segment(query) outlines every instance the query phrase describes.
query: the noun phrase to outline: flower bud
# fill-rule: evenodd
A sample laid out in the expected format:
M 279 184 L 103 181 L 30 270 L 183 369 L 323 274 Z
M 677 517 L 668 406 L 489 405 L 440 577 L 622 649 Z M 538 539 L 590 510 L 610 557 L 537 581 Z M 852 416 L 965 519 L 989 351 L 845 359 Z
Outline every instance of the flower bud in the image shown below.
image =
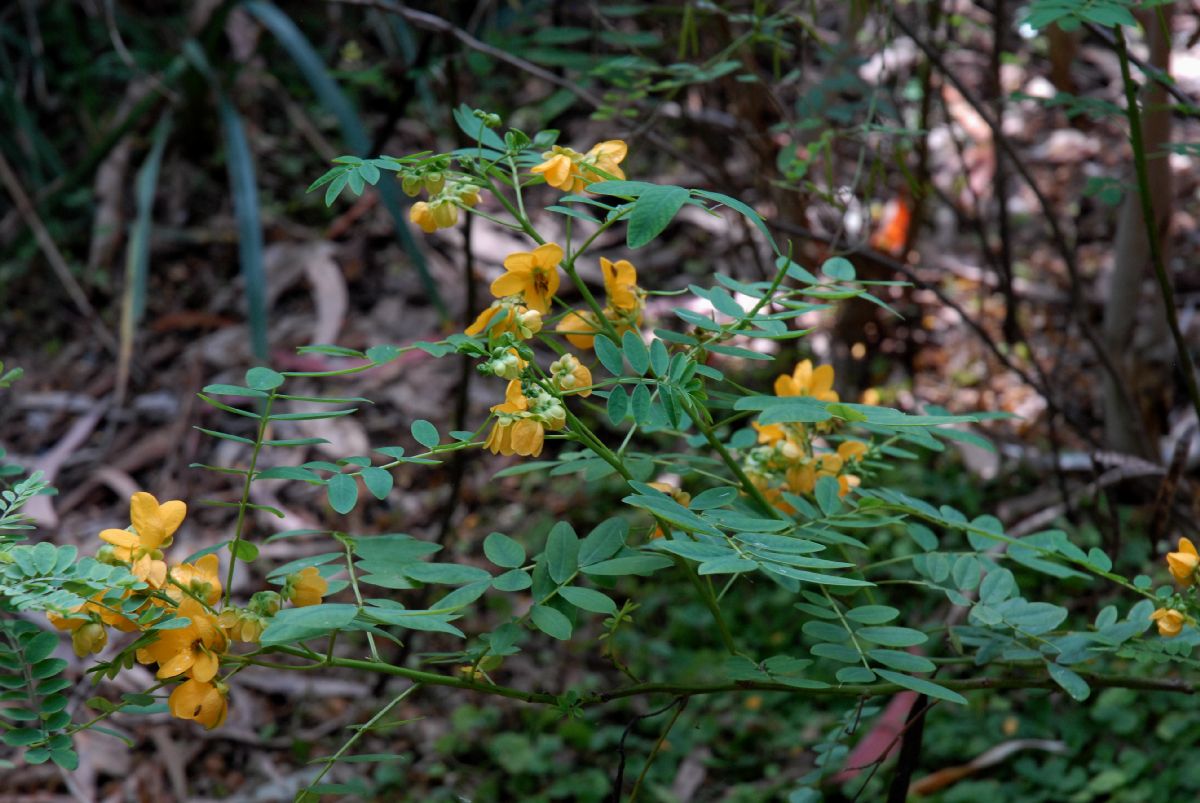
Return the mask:
M 431 196 L 441 192 L 445 184 L 445 177 L 443 173 L 439 172 L 434 172 L 425 175 L 423 180 L 425 189 Z
M 421 192 L 422 183 L 420 178 L 410 174 L 405 174 L 400 176 L 402 191 L 407 195 L 411 197 L 417 196 Z
M 250 599 L 248 609 L 261 616 L 272 616 L 280 610 L 282 603 L 281 595 L 277 592 L 273 591 L 261 591 L 254 594 Z
M 529 338 L 541 331 L 543 323 L 541 313 L 533 309 L 526 309 L 516 315 L 516 325 L 517 333 L 523 338 Z
M 103 625 L 96 622 L 89 622 L 76 629 L 72 634 L 72 646 L 77 656 L 82 658 L 89 654 L 98 653 L 103 649 L 107 641 L 107 632 Z
M 454 226 L 458 221 L 458 207 L 451 202 L 443 200 L 437 202 L 432 205 L 432 216 L 437 228 L 449 228 Z

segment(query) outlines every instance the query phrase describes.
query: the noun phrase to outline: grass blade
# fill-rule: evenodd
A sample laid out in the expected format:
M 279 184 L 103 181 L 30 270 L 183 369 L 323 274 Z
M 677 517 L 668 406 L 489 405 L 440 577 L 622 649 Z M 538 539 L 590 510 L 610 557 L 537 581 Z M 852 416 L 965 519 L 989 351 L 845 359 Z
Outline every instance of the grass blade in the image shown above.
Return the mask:
M 246 297 L 252 348 L 255 357 L 265 361 L 268 351 L 266 295 L 266 280 L 263 253 L 263 238 L 259 210 L 257 184 L 251 151 L 240 116 L 227 97 L 220 93 L 218 102 L 220 119 L 225 142 L 230 184 L 238 230 L 239 263 L 246 288 Z
M 324 62 L 309 41 L 288 15 L 268 0 L 247 0 L 242 6 L 271 32 L 295 62 L 321 103 L 337 120 L 347 147 L 357 156 L 368 158 L 371 145 L 364 126 L 352 102 L 328 71 Z M 443 318 L 448 316 L 447 310 L 429 271 L 424 254 L 414 239 L 404 214 L 405 206 L 394 182 L 384 181 L 378 185 L 381 198 L 393 221 L 400 244 L 418 272 L 423 287 L 431 301 Z
M 130 233 L 127 249 L 119 338 L 118 371 L 116 384 L 118 404 L 123 401 L 127 387 L 137 326 L 144 313 L 149 264 L 151 231 L 153 224 L 153 209 L 163 153 L 172 127 L 172 117 L 168 112 L 160 119 L 153 132 L 151 149 L 137 175 L 135 186 L 136 218 Z

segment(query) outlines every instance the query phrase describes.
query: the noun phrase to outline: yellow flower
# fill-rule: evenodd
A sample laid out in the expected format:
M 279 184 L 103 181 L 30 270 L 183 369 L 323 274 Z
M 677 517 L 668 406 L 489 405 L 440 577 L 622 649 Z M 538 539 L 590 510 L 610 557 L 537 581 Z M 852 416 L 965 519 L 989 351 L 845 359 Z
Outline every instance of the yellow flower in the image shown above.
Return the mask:
M 619 165 L 626 157 L 628 149 L 623 140 L 608 140 L 594 145 L 585 155 L 565 146 L 556 146 L 541 155 L 544 161 L 531 169 L 531 173 L 543 175 L 547 184 L 567 192 L 579 192 L 591 182 L 626 178 Z
M 627 260 L 620 260 L 615 263 L 605 258 L 601 257 L 600 261 L 604 283 L 609 305 L 619 311 L 628 312 L 636 310 L 639 305 L 636 268 Z
M 160 504 L 154 496 L 146 492 L 137 492 L 132 496 L 130 510 L 134 532 L 118 529 L 106 529 L 100 533 L 100 538 L 113 546 L 113 552 L 119 560 L 129 563 L 142 556 L 169 545 L 171 537 L 181 524 L 186 514 L 186 504 L 178 500 L 173 500 Z
M 166 593 L 179 604 L 185 596 L 183 589 L 187 589 L 191 594 L 214 606 L 221 597 L 222 587 L 219 575 L 219 560 L 216 554 L 211 553 L 200 558 L 193 564 L 182 563 L 171 567 L 169 575 L 171 583 L 166 589 Z
M 1184 537 L 1179 539 L 1178 551 L 1167 554 L 1167 561 L 1170 572 L 1177 582 L 1184 585 L 1190 584 L 1193 580 L 1193 576 L 1200 565 L 1200 555 L 1191 540 Z
M 797 364 L 792 375 L 781 375 L 776 379 L 774 387 L 777 396 L 806 396 L 815 398 L 821 401 L 835 402 L 839 400 L 838 394 L 832 390 L 834 379 L 834 368 L 825 364 L 814 369 L 811 361 L 805 360 Z
M 618 165 L 625 159 L 628 149 L 627 144 L 621 140 L 610 140 L 599 143 L 592 147 L 582 159 L 581 166 L 585 181 L 601 181 L 610 179 L 621 180 L 625 178 L 624 172 Z
M 845 441 L 838 446 L 837 453 L 844 461 L 849 462 L 859 461 L 864 457 L 868 450 L 867 444 L 860 441 Z
M 491 291 L 496 298 L 521 294 L 527 307 L 546 315 L 549 311 L 551 298 L 555 295 L 560 283 L 557 266 L 563 257 L 563 249 L 555 243 L 547 243 L 530 252 L 519 252 L 509 255 L 504 262 L 506 272 L 492 283 Z
M 139 628 L 135 623 L 122 614 L 115 611 L 103 601 L 105 592 L 98 592 L 89 601 L 73 610 L 69 616 L 63 616 L 52 612 L 48 612 L 48 618 L 56 628 L 74 633 L 83 626 L 98 619 L 103 624 L 114 627 L 123 632 L 136 632 Z
M 569 353 L 550 365 L 550 373 L 555 387 L 565 394 L 576 393 L 583 397 L 591 395 L 592 376 L 589 369 L 574 356 Z
M 519 381 L 510 381 L 506 389 L 506 401 L 492 407 L 492 412 L 499 414 L 496 422 L 484 445 L 494 454 L 532 456 L 539 456 L 542 450 L 544 439 L 544 425 L 532 418 L 518 417 L 528 413 L 529 401 L 523 392 Z
M 429 203 L 422 201 L 413 204 L 410 208 L 409 218 L 411 222 L 417 225 L 426 233 L 432 233 L 438 229 L 438 225 L 434 218 L 432 209 Z
M 249 610 L 240 610 L 233 608 L 225 608 L 220 615 L 217 620 L 230 639 L 250 643 L 258 643 L 262 633 L 265 629 L 265 623 L 262 617 Z
M 203 682 L 209 681 L 216 675 L 219 665 L 219 655 L 225 651 L 228 645 L 227 639 L 217 619 L 194 599 L 186 596 L 177 608 L 177 616 L 188 618 L 189 624 L 183 628 L 159 630 L 155 641 L 137 651 L 137 660 L 143 664 L 155 663 L 159 665 L 157 678 L 170 678 L 186 673 L 196 680 Z
M 786 435 L 785 431 L 782 425 L 778 424 L 770 424 L 762 425 L 757 422 L 751 422 L 751 426 L 758 434 L 758 443 L 769 445 L 785 439 Z
M 493 302 L 493 303 L 482 311 L 473 323 L 465 331 L 465 335 L 476 336 L 486 331 L 497 336 L 506 332 L 510 332 L 523 339 L 527 339 L 542 330 L 542 313 L 507 299 Z
M 587 311 L 572 311 L 563 317 L 556 327 L 556 331 L 563 334 L 572 345 L 580 349 L 593 349 L 595 334 L 598 329 L 594 313 Z
M 485 443 L 485 448 L 489 449 L 493 454 L 529 456 L 536 457 L 540 456 L 544 445 L 545 426 L 541 422 L 531 418 L 522 418 L 509 421 L 498 420 Z
M 135 560 L 131 568 L 131 573 L 139 580 L 146 583 L 152 589 L 156 590 L 161 589 L 166 582 L 167 576 L 167 567 L 165 561 L 152 559 L 148 553 Z
M 1184 614 L 1174 609 L 1160 608 L 1151 613 L 1151 619 L 1156 622 L 1160 636 L 1171 638 L 1179 635 L 1185 622 Z
M 169 708 L 173 716 L 182 719 L 193 720 L 210 730 L 224 723 L 227 712 L 227 703 L 224 691 L 214 683 L 191 679 L 179 685 L 173 690 L 169 698 Z
M 570 148 L 555 145 L 551 150 L 542 154 L 543 162 L 531 168 L 531 173 L 543 175 L 548 185 L 561 189 L 566 192 L 577 192 L 585 187 L 585 182 L 579 173 L 577 163 L 584 156 Z
M 320 604 L 323 596 L 328 592 L 328 583 L 320 574 L 318 569 L 313 566 L 309 566 L 297 573 L 291 575 L 287 578 L 285 594 L 296 607 L 306 607 Z

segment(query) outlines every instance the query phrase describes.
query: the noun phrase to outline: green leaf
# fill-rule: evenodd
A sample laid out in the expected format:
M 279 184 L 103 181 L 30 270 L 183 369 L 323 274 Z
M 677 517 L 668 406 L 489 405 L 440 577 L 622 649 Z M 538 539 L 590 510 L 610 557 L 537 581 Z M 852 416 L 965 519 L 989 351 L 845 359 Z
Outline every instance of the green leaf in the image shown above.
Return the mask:
M 528 573 L 519 569 L 514 569 L 500 575 L 494 579 L 492 583 L 493 587 L 500 591 L 507 592 L 515 592 L 527 589 L 532 585 L 532 581 Z
M 247 562 L 253 561 L 259 555 L 259 549 L 253 544 L 244 540 L 238 540 L 230 542 L 230 550 L 232 555 L 237 559 Z
M 545 553 L 548 574 L 554 582 L 560 584 L 566 582 L 576 571 L 578 567 L 580 546 L 578 538 L 568 522 L 558 522 L 552 529 L 548 537 Z
M 835 478 L 827 476 L 823 476 L 818 479 L 815 489 L 815 496 L 822 513 L 828 516 L 836 514 L 842 506 L 839 494 L 840 488 L 839 484 Z
M 856 631 L 856 636 L 861 639 L 887 647 L 906 647 L 918 645 L 926 642 L 928 638 L 925 633 L 909 628 L 888 626 L 872 627 L 874 626 L 863 627 Z
M 847 666 L 839 669 L 836 673 L 835 677 L 841 683 L 870 683 L 876 681 L 876 676 L 874 672 L 862 666 Z
M 707 489 L 693 497 L 688 508 L 694 511 L 705 510 L 724 507 L 734 501 L 739 495 L 738 489 L 730 486 L 724 486 Z
M 937 666 L 927 658 L 904 651 L 884 649 L 871 649 L 866 652 L 869 658 L 892 669 L 904 672 L 933 672 Z
M 261 636 L 260 643 L 264 646 L 292 644 L 327 634 L 332 631 L 341 629 L 352 623 L 358 612 L 358 606 L 349 604 L 323 604 L 298 608 L 286 608 L 276 613 Z
M 1090 686 L 1082 677 L 1073 671 L 1056 663 L 1048 663 L 1047 667 L 1050 677 L 1075 700 L 1080 702 L 1086 700 L 1090 695 Z
M 889 606 L 877 605 L 865 605 L 846 611 L 846 617 L 856 622 L 867 625 L 881 625 L 896 618 L 900 612 L 896 609 Z
M 330 505 L 337 513 L 345 515 L 354 509 L 358 496 L 358 486 L 353 476 L 346 474 L 335 474 L 327 481 L 327 495 Z
M 1001 568 L 989 571 L 980 585 L 979 596 L 980 602 L 989 605 L 995 605 L 1009 598 L 1017 589 L 1015 579 L 1011 571 Z
M 876 673 L 886 680 L 908 689 L 930 697 L 950 702 L 966 705 L 967 701 L 964 697 L 956 692 L 938 685 L 930 681 L 913 677 L 889 670 L 877 669 Z
M 720 531 L 691 511 L 665 495 L 658 494 L 654 496 L 631 495 L 622 499 L 625 503 L 644 510 L 668 523 L 689 531 L 717 536 L 720 536 Z
M 570 620 L 563 614 L 554 608 L 544 605 L 535 605 L 531 611 L 531 620 L 535 627 L 554 638 L 560 640 L 568 640 L 572 632 L 572 626 Z
M 250 388 L 261 391 L 268 391 L 279 387 L 284 383 L 285 377 L 281 374 L 271 369 L 263 367 L 256 367 L 248 370 L 245 376 L 246 383 Z
M 639 248 L 649 243 L 663 231 L 689 197 L 689 191 L 681 187 L 666 185 L 652 187 L 641 194 L 635 203 L 629 217 L 627 236 L 627 246 L 632 249 Z
M 640 376 L 645 374 L 650 368 L 650 355 L 640 335 L 635 330 L 629 330 L 622 335 L 622 348 L 625 358 L 635 373 Z
M 386 499 L 393 487 L 394 479 L 390 471 L 379 467 L 364 467 L 360 473 L 365 486 L 377 499 L 382 500 Z
M 1100 549 L 1093 547 L 1087 553 L 1087 563 L 1103 572 L 1110 572 L 1113 566 L 1112 560 Z
M 581 542 L 579 551 L 578 560 L 580 566 L 587 567 L 610 558 L 624 546 L 628 533 L 628 524 L 624 518 L 614 517 L 606 520 L 597 525 Z
M 403 575 L 419 582 L 440 584 L 459 585 L 491 579 L 491 575 L 485 570 L 477 567 L 450 563 L 415 563 L 401 568 Z
M 594 350 L 598 359 L 608 372 L 615 377 L 621 377 L 624 373 L 624 365 L 620 349 L 605 335 L 597 335 L 594 340 Z
M 486 537 L 483 545 L 485 556 L 495 565 L 506 568 L 517 568 L 523 565 L 526 559 L 526 550 L 521 544 L 508 536 L 498 532 L 493 532 Z
M 610 392 L 607 402 L 606 412 L 610 422 L 614 426 L 620 425 L 628 413 L 630 401 L 628 396 L 623 388 L 619 385 L 613 387 Z
M 602 593 L 591 589 L 571 586 L 566 586 L 559 589 L 559 595 L 573 605 L 584 610 L 600 614 L 611 615 L 617 613 L 617 607 L 614 601 Z
M 825 261 L 821 268 L 822 272 L 836 280 L 848 282 L 854 280 L 856 276 L 856 272 L 852 263 L 843 257 L 833 257 Z
M 652 399 L 651 394 L 648 388 L 645 384 L 638 384 L 633 390 L 631 398 L 631 404 L 634 421 L 641 425 L 644 425 L 652 422 Z
M 650 352 L 650 357 L 651 365 L 655 374 L 660 377 L 666 375 L 669 365 L 669 354 L 665 345 L 660 339 L 655 339 L 651 341 Z
M 24 650 L 26 662 L 30 664 L 37 663 L 51 656 L 59 643 L 58 634 L 50 632 L 43 632 L 37 634 L 26 643 Z
M 648 576 L 659 570 L 673 565 L 673 560 L 657 555 L 634 555 L 636 556 L 620 557 L 584 566 L 581 570 L 586 574 L 604 576 L 616 576 L 633 575 Z
M 428 449 L 431 449 L 439 444 L 440 440 L 440 436 L 436 427 L 428 421 L 422 419 L 418 419 L 413 422 L 411 426 L 411 434 L 417 442 Z

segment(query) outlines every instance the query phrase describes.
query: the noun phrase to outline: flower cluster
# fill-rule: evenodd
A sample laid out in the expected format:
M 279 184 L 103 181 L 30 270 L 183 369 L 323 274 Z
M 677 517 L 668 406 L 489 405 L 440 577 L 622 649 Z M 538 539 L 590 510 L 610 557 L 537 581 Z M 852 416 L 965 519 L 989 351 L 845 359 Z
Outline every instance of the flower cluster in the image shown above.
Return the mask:
M 793 508 L 782 498 L 785 492 L 797 495 L 812 494 L 821 478 L 828 477 L 837 481 L 840 496 L 861 485 L 861 465 L 870 450 L 867 443 L 850 439 L 842 439 L 835 449 L 826 439 L 833 430 L 833 422 L 827 421 L 813 426 L 801 424 L 754 424 L 758 445 L 747 452 L 744 465 L 747 475 L 768 501 L 784 512 L 793 512 Z M 827 365 L 814 368 L 810 360 L 804 360 L 797 365 L 792 373 L 778 376 L 773 387 L 777 396 L 804 396 L 827 402 L 838 402 L 839 396 L 833 389 L 834 369 Z
M 488 340 L 480 373 L 509 380 L 504 401 L 491 407 L 495 422 L 484 444 L 494 454 L 539 457 L 547 434 L 565 429 L 568 415 L 562 399 L 567 395 L 590 396 L 592 391 L 591 370 L 576 355 L 562 351 L 545 374 L 533 362 L 533 352 L 524 342 L 543 332 L 543 319 L 549 315 L 562 281 L 560 268 L 566 255 L 562 246 L 552 242 L 540 244 L 531 251 L 511 253 L 503 260 L 504 273 L 491 282 L 490 291 L 495 300 L 467 327 L 464 334 Z M 605 308 L 594 304 L 589 310 L 570 310 L 559 319 L 554 331 L 580 350 L 592 349 L 596 334 L 605 330 L 618 336 L 641 325 L 646 295 L 637 285 L 637 270 L 627 259 L 614 262 L 602 257 L 600 262 L 607 299 Z M 557 146 L 531 172 L 544 175 L 549 185 L 575 192 L 595 180 L 625 177 L 618 165 L 627 154 L 625 143 L 615 140 L 600 143 L 585 154 Z
M 156 665 L 158 679 L 183 681 L 172 690 L 168 702 L 171 713 L 178 718 L 193 720 L 211 729 L 225 722 L 228 688 L 218 677 L 220 664 L 232 641 L 257 642 L 272 615 L 278 611 L 284 597 L 297 606 L 319 604 L 329 585 L 313 567 L 286 578 L 282 595 L 272 591 L 258 592 L 245 610 L 228 605 L 221 611 L 222 589 L 217 554 L 209 553 L 190 563 L 183 562 L 168 566 L 164 553 L 187 514 L 186 504 L 178 499 L 161 503 L 151 494 L 137 491 L 130 500 L 130 528 L 102 530 L 99 537 L 107 544 L 97 554 L 99 561 L 127 566 L 143 586 L 114 604 L 102 592 L 71 612 L 48 615 L 57 628 L 71 632 L 73 646 L 78 656 L 101 652 L 107 643 L 107 627 L 144 634 L 135 652 L 137 662 Z
M 535 383 L 531 383 L 525 388 L 520 380 L 511 380 L 507 387 L 505 401 L 490 408 L 496 417 L 496 421 L 485 443 L 485 448 L 496 454 L 538 457 L 542 452 L 546 431 L 560 431 L 566 426 L 566 410 L 559 399 Z
M 454 227 L 458 222 L 460 208 L 472 208 L 479 202 L 479 187 L 469 182 L 454 181 L 447 182 L 441 190 L 431 196 L 429 202 L 421 201 L 415 202 L 410 209 L 409 219 L 426 233 L 431 233 L 439 229 Z
M 1197 573 L 1200 568 L 1200 554 L 1190 539 L 1183 537 L 1179 539 L 1177 551 L 1167 553 L 1166 560 L 1169 571 L 1177 583 L 1185 588 L 1194 587 Z M 1186 603 L 1181 594 L 1171 600 L 1169 604 L 1154 611 L 1150 618 L 1156 623 L 1160 636 L 1171 638 L 1180 634 L 1185 624 L 1192 622 L 1191 618 L 1178 608 L 1187 608 Z
M 642 324 L 646 293 L 637 285 L 637 274 L 635 266 L 627 260 L 612 261 L 602 257 L 600 262 L 608 304 L 602 309 L 602 315 L 617 336 L 621 336 L 627 331 L 635 331 Z M 602 330 L 603 325 L 592 310 L 574 310 L 564 316 L 555 329 L 578 349 L 593 349 L 595 335 Z
M 626 177 L 619 165 L 627 156 L 627 144 L 621 140 L 610 140 L 596 144 L 584 155 L 568 147 L 556 146 L 541 155 L 544 161 L 531 169 L 531 173 L 543 175 L 547 184 L 568 193 L 577 193 L 586 188 L 588 184 L 609 179 L 621 180 Z
M 449 161 L 436 160 L 428 165 L 408 168 L 397 174 L 404 192 L 411 197 L 417 196 L 423 188 L 430 200 L 415 202 L 410 209 L 410 221 L 417 225 L 426 233 L 431 233 L 439 229 L 450 228 L 458 223 L 460 208 L 472 208 L 478 203 L 480 188 L 464 174 L 449 172 Z

